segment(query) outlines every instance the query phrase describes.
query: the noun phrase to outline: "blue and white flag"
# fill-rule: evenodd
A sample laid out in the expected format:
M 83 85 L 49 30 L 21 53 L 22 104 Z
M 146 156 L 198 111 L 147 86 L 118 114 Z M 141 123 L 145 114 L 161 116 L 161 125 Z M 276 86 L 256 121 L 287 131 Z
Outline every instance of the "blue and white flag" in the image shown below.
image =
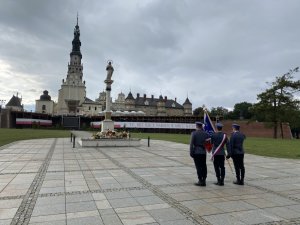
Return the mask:
M 204 129 L 210 136 L 214 133 L 216 132 L 215 128 L 209 116 L 207 111 L 205 109 L 204 114 Z

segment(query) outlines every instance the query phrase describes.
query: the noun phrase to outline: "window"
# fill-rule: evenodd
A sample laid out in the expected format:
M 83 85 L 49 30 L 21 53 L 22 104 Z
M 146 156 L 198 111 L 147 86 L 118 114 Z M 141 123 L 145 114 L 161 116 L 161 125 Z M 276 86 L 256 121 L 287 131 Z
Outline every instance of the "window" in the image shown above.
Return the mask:
M 144 103 L 145 105 L 149 105 L 149 103 L 147 99 Z
M 172 107 L 175 108 L 175 103 L 174 104 L 173 102 Z
M 91 110 L 91 106 L 89 106 L 89 110 Z
M 42 110 L 46 110 L 46 105 L 42 105 Z
M 95 107 L 95 110 L 97 110 L 97 107 Z

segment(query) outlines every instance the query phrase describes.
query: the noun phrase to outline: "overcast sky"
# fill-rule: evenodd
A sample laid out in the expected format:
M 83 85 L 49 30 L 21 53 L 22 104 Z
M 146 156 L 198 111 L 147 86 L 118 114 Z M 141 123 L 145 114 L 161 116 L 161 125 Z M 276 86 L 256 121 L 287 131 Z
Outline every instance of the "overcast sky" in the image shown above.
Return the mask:
M 258 94 L 268 87 L 266 83 L 274 81 L 275 77 L 283 74 L 300 65 L 300 0 L 228 0 L 224 1 L 210 0 L 84 0 L 0 0 L 0 99 L 8 102 L 13 94 L 20 93 L 26 110 L 34 110 L 35 100 L 47 89 L 53 100 L 57 102 L 58 92 L 61 86 L 62 79 L 66 79 L 69 54 L 72 48 L 73 32 L 78 11 L 79 21 L 83 70 L 83 78 L 86 82 L 87 97 L 93 100 L 99 96 L 99 92 L 105 90 L 104 81 L 106 74 L 105 68 L 108 59 L 112 59 L 114 68 L 112 91 L 113 100 L 121 91 L 127 95 L 130 89 L 135 97 L 137 93 L 157 96 L 162 95 L 172 99 L 176 97 L 178 102 L 182 104 L 188 95 L 194 109 L 205 104 L 208 108 L 220 106 L 233 109 L 234 104 L 245 101 L 254 103 Z M 300 78 L 300 73 L 294 73 L 295 80 Z

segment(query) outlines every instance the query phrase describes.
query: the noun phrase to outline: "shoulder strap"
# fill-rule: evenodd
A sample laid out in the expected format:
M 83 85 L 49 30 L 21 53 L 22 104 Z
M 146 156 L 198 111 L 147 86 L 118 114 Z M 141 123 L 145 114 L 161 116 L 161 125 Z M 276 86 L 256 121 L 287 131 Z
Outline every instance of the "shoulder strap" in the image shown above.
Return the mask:
M 223 137 L 223 138 L 220 144 L 219 145 L 216 149 L 212 156 L 211 157 L 211 161 L 217 153 L 222 149 L 226 142 L 227 136 L 224 132 Z

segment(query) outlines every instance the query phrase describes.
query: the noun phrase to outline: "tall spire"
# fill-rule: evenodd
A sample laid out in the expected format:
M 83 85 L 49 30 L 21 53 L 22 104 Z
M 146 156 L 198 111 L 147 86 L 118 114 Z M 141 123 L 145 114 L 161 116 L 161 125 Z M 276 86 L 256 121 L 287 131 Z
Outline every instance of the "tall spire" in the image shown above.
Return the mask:
M 77 23 L 74 29 L 74 37 L 72 43 L 72 53 L 71 51 L 70 56 L 74 55 L 78 55 L 78 56 L 82 57 L 82 55 L 80 51 L 80 49 L 81 43 L 79 38 L 80 36 L 80 31 L 78 23 L 78 12 L 77 15 Z
M 78 25 L 78 11 L 77 13 L 77 27 Z

